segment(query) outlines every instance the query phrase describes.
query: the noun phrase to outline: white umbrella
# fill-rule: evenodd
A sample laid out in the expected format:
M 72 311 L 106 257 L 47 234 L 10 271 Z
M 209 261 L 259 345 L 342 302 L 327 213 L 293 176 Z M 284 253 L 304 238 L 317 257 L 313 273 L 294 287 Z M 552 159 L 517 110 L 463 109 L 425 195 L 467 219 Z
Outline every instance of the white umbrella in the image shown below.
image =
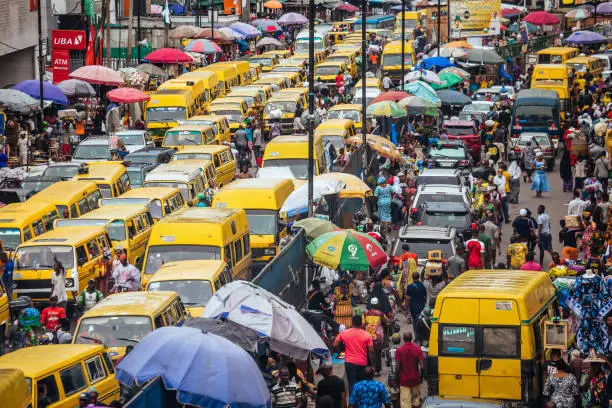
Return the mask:
M 442 47 L 439 56 L 449 58 L 464 58 L 468 56 L 468 51 L 464 49 L 460 48 L 446 48 Z M 434 57 L 438 56 L 438 50 L 435 49 L 429 52 L 429 57 Z
M 274 38 L 268 37 L 264 37 L 256 43 L 256 47 L 272 46 L 279 47 L 283 47 L 283 43 L 278 40 Z
M 216 292 L 208 302 L 202 315 L 203 318 L 224 319 L 250 329 L 257 333 L 259 337 L 266 338 L 270 341 L 270 349 L 297 359 L 303 360 L 307 359 L 311 352 L 321 356 L 329 356 L 329 351 L 322 339 L 313 328 L 298 312 L 295 308 L 275 295 L 249 282 L 239 280 L 228 283 Z
M 299 214 L 308 212 L 308 186 L 307 183 L 294 190 L 287 198 L 280 209 L 280 215 L 292 217 Z M 316 201 L 320 199 L 323 195 L 338 193 L 345 188 L 345 183 L 338 180 L 313 180 L 313 200 Z
M 421 80 L 430 83 L 441 84 L 442 82 L 438 75 L 432 71 L 426 70 L 415 70 L 405 75 L 404 80 L 409 82 L 412 81 Z

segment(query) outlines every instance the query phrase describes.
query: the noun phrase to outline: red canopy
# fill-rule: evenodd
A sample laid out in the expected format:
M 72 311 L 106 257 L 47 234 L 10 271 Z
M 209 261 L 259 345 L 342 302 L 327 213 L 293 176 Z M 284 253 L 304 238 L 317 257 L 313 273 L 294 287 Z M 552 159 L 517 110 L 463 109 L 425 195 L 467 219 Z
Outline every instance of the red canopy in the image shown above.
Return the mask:
M 370 104 L 372 104 L 384 101 L 388 101 L 397 102 L 405 98 L 411 96 L 407 93 L 402 91 L 388 91 L 382 93 L 375 98 Z M 408 72 L 408 69 L 406 69 L 406 72 Z
M 509 18 L 517 16 L 523 13 L 518 9 L 514 8 L 508 8 L 506 9 L 502 9 L 501 12 L 502 17 L 507 18 Z
M 109 91 L 106 95 L 108 99 L 114 102 L 121 103 L 132 103 L 144 101 L 148 101 L 150 99 L 149 95 L 134 88 L 122 87 Z
M 334 9 L 348 12 L 354 12 L 359 10 L 359 8 L 349 3 L 343 3 L 339 5 Z
M 152 63 L 189 63 L 193 62 L 193 58 L 184 52 L 177 49 L 171 48 L 162 48 L 154 51 L 146 55 L 144 59 Z
M 538 11 L 527 14 L 523 20 L 527 22 L 536 25 L 552 25 L 559 24 L 560 21 L 558 17 L 550 13 L 543 11 Z

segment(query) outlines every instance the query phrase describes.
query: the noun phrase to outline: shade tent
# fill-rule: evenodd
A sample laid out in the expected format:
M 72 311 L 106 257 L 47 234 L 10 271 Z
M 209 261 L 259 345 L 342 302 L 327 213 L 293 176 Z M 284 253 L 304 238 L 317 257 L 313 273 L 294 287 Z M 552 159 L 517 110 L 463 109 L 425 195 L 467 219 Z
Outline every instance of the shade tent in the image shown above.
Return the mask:
M 225 319 L 244 327 L 249 328 L 260 337 L 265 339 L 273 350 L 297 359 L 304 360 L 308 358 L 311 353 L 324 357 L 329 356 L 329 351 L 325 344 L 315 330 L 300 314 L 296 309 L 275 295 L 249 282 L 238 280 L 226 284 L 213 295 L 206 305 L 202 317 L 216 319 Z
M 605 37 L 598 33 L 590 31 L 576 31 L 571 34 L 565 41 L 569 44 L 585 45 L 592 44 L 598 44 L 603 43 L 607 41 Z
M 69 79 L 58 83 L 57 87 L 61 89 L 64 94 L 69 97 L 91 97 L 96 95 L 95 89 L 87 82 L 75 79 Z
M 43 93 L 42 95 L 43 99 L 61 105 L 69 105 L 68 99 L 60 87 L 58 87 L 49 82 L 43 82 Z M 36 99 L 40 99 L 40 80 L 24 80 L 15 85 L 13 89 L 23 92 Z
M 437 92 L 440 99 L 442 105 L 457 105 L 461 106 L 473 103 L 469 96 L 466 95 L 461 92 L 452 90 L 442 90 Z

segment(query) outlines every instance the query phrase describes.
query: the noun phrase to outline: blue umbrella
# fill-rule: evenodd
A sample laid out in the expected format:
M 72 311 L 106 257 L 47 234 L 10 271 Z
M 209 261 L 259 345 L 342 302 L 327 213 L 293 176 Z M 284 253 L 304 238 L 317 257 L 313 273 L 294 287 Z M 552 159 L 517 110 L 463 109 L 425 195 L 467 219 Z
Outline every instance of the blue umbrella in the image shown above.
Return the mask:
M 261 31 L 256 28 L 252 25 L 245 23 L 240 22 L 236 22 L 229 25 L 231 29 L 243 35 L 248 39 L 255 38 L 261 36 Z
M 69 100 L 60 88 L 48 82 L 43 82 L 43 99 L 46 100 L 51 101 L 59 105 L 69 105 Z M 40 82 L 37 80 L 24 80 L 15 85 L 13 89 L 23 92 L 36 99 L 40 99 Z
M 404 85 L 404 91 L 416 96 L 420 97 L 425 100 L 431 103 L 436 104 L 436 106 L 440 106 L 440 100 L 435 90 L 428 84 L 420 80 L 416 80 L 408 83 Z
M 141 385 L 156 377 L 161 376 L 166 389 L 177 391 L 177 399 L 179 403 L 209 408 L 264 408 L 270 405 L 270 394 L 261 373 L 252 357 L 243 349 L 222 337 L 190 327 L 163 327 L 147 335 L 117 366 L 116 379 L 128 386 Z
M 589 31 L 576 31 L 569 36 L 566 41 L 569 44 L 595 44 L 602 43 L 606 42 L 606 38 L 600 34 L 595 32 Z
M 443 57 L 430 57 L 424 59 L 423 62 L 425 69 L 429 69 L 433 67 L 435 67 L 439 69 L 450 67 L 455 65 L 450 62 L 449 58 Z
M 169 8 L 172 14 L 175 15 L 184 15 L 185 13 L 185 9 L 182 5 L 178 4 L 171 4 Z

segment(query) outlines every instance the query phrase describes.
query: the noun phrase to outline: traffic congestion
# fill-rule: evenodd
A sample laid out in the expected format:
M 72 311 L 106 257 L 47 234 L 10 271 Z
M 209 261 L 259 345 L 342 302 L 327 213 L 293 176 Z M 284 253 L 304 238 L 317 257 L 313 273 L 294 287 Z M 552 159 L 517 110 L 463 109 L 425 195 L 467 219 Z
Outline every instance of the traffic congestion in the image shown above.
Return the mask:
M 469 14 L 452 22 L 435 3 L 421 2 L 409 8 L 382 2 L 364 15 L 351 3 L 337 3 L 331 13 L 319 13 L 310 31 L 307 13 L 287 12 L 288 5 L 271 0 L 257 19 L 214 28 L 172 24 L 167 47 L 151 51 L 133 65 L 113 68 L 93 63 L 74 69 L 64 81 L 28 80 L 0 93 L 0 268 L 0 407 L 127 407 L 354 408 L 465 407 L 607 407 L 612 399 L 612 280 L 610 190 L 612 143 L 612 44 L 609 35 L 612 3 L 549 13 L 506 4 L 486 18 L 485 31 L 470 32 Z M 572 26 L 582 20 L 583 31 Z

